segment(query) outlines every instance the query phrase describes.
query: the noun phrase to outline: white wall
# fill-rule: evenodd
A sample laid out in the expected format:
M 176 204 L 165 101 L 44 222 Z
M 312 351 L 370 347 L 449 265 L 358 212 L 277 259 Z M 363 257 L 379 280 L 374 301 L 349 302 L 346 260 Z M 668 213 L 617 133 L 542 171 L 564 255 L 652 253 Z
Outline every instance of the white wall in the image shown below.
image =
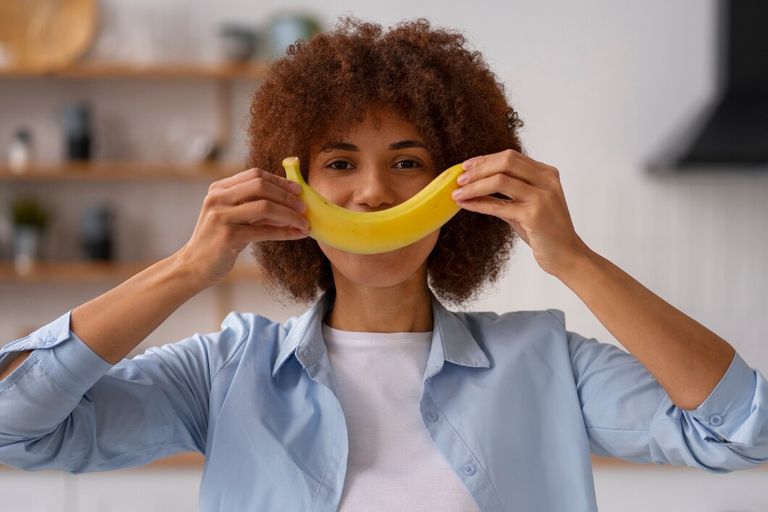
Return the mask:
M 762 267 L 768 256 L 768 176 L 716 175 L 661 179 L 648 176 L 644 165 L 684 129 L 714 91 L 714 3 L 695 0 L 629 2 L 625 0 L 462 2 L 419 2 L 401 0 L 338 3 L 265 0 L 258 2 L 230 0 L 217 2 L 166 0 L 162 7 L 192 27 L 179 34 L 210 60 L 218 55 L 214 29 L 219 21 L 236 19 L 259 24 L 280 7 L 309 9 L 330 23 L 339 14 L 350 13 L 388 25 L 406 17 L 426 16 L 437 25 L 461 29 L 486 57 L 508 88 L 508 95 L 526 123 L 522 136 L 530 156 L 558 167 L 576 230 L 592 248 L 615 263 L 656 293 L 733 344 L 746 360 L 765 374 L 768 369 L 768 349 L 763 338 L 768 330 L 768 274 Z M 138 157 L 155 158 L 163 154 L 162 129 L 181 113 L 191 126 L 210 129 L 214 89 L 207 83 L 126 82 L 122 84 L 0 81 L 0 151 L 18 122 L 28 122 L 36 129 L 45 157 L 57 156 L 57 131 L 49 110 L 66 100 L 86 95 L 96 98 L 100 126 L 117 126 Z M 205 188 L 199 185 L 162 185 L 150 192 L 135 184 L 120 193 L 98 184 L 52 186 L 47 195 L 60 207 L 62 224 L 72 230 L 84 202 L 82 198 L 111 197 L 123 215 L 120 255 L 162 257 L 179 247 L 191 233 Z M 647 499 L 660 499 L 654 510 L 768 510 L 768 473 L 762 471 L 728 476 L 633 471 L 599 470 L 595 479 L 603 510 L 618 510 L 630 491 L 645 490 Z M 609 342 L 616 341 L 571 291 L 538 268 L 527 246 L 521 241 L 505 278 L 472 309 L 501 311 L 555 307 L 565 310 L 569 329 Z M 12 340 L 20 329 L 44 322 L 100 292 L 99 287 L 20 287 L 0 283 L 0 339 Z M 217 326 L 210 294 L 203 294 L 179 310 L 146 343 L 170 341 Z M 281 320 L 298 311 L 272 306 L 260 287 L 249 284 L 237 288 L 235 309 L 254 310 Z M 129 21 L 153 12 L 152 1 L 112 2 Z M 234 123 L 240 127 L 245 120 L 250 84 L 238 85 Z M 701 497 L 701 507 L 677 505 L 676 498 L 693 493 Z M 48 249 L 72 255 L 72 240 L 61 239 Z M 751 491 L 747 502 L 731 491 L 730 482 L 738 482 Z M 0 186 L 0 209 L 4 209 L 13 190 Z M 152 193 L 152 208 L 131 208 Z M 132 108 L 137 98 L 147 104 L 145 109 Z M 5 474 L 0 472 L 0 495 L 4 488 Z M 242 139 L 233 154 L 242 150 Z

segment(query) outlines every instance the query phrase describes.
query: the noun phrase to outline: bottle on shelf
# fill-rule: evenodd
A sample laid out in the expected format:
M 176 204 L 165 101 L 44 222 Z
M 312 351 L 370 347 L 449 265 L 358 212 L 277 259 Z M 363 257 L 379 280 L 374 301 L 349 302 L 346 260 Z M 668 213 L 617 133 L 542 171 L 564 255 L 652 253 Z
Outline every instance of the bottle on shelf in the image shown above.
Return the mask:
M 91 159 L 92 153 L 92 140 L 91 109 L 87 102 L 79 102 L 68 106 L 63 109 L 62 122 L 65 134 L 66 161 L 87 161 Z
M 113 249 L 113 227 L 115 215 L 111 207 L 105 204 L 102 204 L 90 207 L 85 212 L 82 218 L 81 233 L 81 239 L 82 245 L 86 258 L 90 261 L 112 261 L 114 256 Z

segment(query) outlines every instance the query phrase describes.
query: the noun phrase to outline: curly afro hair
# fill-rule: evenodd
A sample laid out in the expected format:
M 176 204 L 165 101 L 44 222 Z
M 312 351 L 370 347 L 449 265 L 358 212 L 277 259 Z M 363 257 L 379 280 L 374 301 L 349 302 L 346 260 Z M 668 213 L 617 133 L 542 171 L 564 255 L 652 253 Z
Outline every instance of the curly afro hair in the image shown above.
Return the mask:
M 524 125 L 505 97 L 503 85 L 490 70 L 480 53 L 466 48 L 466 38 L 460 32 L 430 27 L 429 21 L 422 18 L 399 23 L 385 32 L 380 25 L 349 16 L 341 17 L 333 29 L 289 46 L 286 56 L 273 62 L 267 75 L 251 101 L 249 128 L 249 167 L 258 167 L 285 177 L 281 164 L 284 156 L 299 155 L 306 181 L 310 149 L 330 135 L 341 135 L 354 124 L 363 121 L 367 112 L 383 106 L 408 121 L 421 133 L 439 171 L 473 156 L 497 152 L 510 148 L 524 152 L 517 131 Z M 476 298 L 485 283 L 493 283 L 501 276 L 517 237 L 509 224 L 498 218 L 461 209 L 440 231 L 438 240 L 426 263 L 429 286 L 440 301 L 458 307 Z M 315 240 L 308 237 L 300 240 L 252 242 L 251 252 L 264 271 L 265 284 L 296 302 L 306 304 L 316 299 L 318 294 L 334 287 L 331 265 Z

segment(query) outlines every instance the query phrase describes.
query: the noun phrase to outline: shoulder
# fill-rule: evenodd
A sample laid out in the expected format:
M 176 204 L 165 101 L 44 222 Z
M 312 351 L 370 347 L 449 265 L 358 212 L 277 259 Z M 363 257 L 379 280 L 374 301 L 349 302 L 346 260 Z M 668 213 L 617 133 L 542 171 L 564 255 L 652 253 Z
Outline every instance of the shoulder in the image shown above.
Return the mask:
M 520 341 L 524 340 L 548 338 L 561 342 L 566 340 L 565 314 L 560 309 L 545 309 L 543 310 L 525 310 L 500 313 L 492 312 L 462 312 L 454 313 L 474 335 L 478 335 L 490 343 L 502 341 L 506 343 L 510 340 Z
M 279 322 L 268 317 L 258 314 L 249 312 L 231 311 L 221 323 L 221 330 L 217 334 L 217 341 L 223 351 L 223 355 L 231 357 L 251 344 L 272 345 L 276 344 L 283 335 L 289 331 L 296 318 L 291 318 L 284 323 Z
M 472 312 L 456 314 L 474 338 L 482 347 L 488 357 L 497 368 L 508 367 L 510 371 L 535 372 L 545 371 L 549 373 L 565 375 L 570 366 L 568 333 L 565 328 L 565 314 L 560 310 L 554 309 L 513 311 L 501 313 L 489 312 Z
M 219 331 L 198 336 L 205 346 L 206 355 L 212 376 L 214 377 L 224 368 L 230 366 L 238 366 L 245 353 L 252 350 L 265 350 L 269 351 L 275 346 L 285 330 L 285 326 L 274 320 L 256 313 L 236 311 L 231 311 L 222 321 Z

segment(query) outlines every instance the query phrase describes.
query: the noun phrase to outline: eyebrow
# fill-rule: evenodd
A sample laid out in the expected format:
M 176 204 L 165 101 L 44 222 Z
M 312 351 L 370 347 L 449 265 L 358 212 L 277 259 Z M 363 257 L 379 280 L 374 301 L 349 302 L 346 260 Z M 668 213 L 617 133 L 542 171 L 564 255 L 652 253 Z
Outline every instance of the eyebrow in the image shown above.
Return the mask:
M 353 144 L 345 142 L 331 142 L 322 146 L 321 150 L 327 152 L 337 149 L 339 150 L 352 151 L 359 151 L 359 148 Z M 413 140 L 404 140 L 402 141 L 396 142 L 389 145 L 389 150 L 395 150 L 418 147 L 428 149 L 423 143 Z

